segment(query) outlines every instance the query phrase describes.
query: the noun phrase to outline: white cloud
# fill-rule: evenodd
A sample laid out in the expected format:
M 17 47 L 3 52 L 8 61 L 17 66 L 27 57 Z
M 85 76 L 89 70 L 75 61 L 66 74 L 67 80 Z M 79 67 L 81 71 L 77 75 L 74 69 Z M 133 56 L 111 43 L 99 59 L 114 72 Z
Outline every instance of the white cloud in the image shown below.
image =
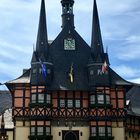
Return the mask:
M 140 47 L 138 45 L 133 44 L 133 45 L 123 47 L 125 48 L 118 49 L 118 52 L 117 57 L 121 60 L 129 61 L 134 60 L 135 62 L 135 59 L 140 59 Z
M 131 66 L 122 65 L 120 65 L 112 68 L 120 75 L 127 78 L 128 80 L 128 76 L 130 78 L 136 77 L 134 76 L 140 75 L 140 73 L 139 69 L 135 69 L 130 67 Z
M 140 78 L 136 78 L 134 79 L 129 79 L 130 82 L 131 80 L 131 82 L 140 84 Z
M 130 35 L 132 36 L 128 36 L 126 39 L 127 42 L 130 43 L 139 43 L 140 45 L 140 35 Z

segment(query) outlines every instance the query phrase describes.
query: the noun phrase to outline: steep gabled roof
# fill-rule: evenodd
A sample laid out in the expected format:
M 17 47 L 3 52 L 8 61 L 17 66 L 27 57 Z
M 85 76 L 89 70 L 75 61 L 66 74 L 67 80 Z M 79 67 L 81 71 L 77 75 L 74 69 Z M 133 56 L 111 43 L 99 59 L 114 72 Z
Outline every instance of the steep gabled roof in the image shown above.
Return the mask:
M 86 67 L 87 62 L 90 55 L 90 48 L 87 44 L 82 38 L 75 30 L 71 25 L 67 27 L 65 26 L 57 37 L 50 46 L 50 53 L 53 58 L 54 70 L 53 81 L 51 87 L 52 90 L 65 90 L 63 89 L 72 90 L 88 90 L 88 79 Z M 65 50 L 64 47 L 64 40 L 68 38 L 71 38 L 75 40 L 75 50 Z M 70 68 L 73 63 L 74 81 L 72 84 L 70 81 L 69 75 Z

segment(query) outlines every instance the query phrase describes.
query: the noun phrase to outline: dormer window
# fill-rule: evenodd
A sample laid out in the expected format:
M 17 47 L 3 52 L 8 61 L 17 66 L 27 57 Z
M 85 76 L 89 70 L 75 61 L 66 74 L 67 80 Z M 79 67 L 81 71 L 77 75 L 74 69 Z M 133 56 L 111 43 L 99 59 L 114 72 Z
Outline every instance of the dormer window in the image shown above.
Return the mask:
M 94 75 L 94 70 L 90 70 L 90 75 Z
M 33 73 L 34 75 L 37 71 L 37 69 L 35 68 L 33 68 Z
M 42 68 L 39 68 L 39 74 L 42 74 Z
M 51 70 L 49 69 L 47 69 L 47 73 L 50 74 L 51 72 Z

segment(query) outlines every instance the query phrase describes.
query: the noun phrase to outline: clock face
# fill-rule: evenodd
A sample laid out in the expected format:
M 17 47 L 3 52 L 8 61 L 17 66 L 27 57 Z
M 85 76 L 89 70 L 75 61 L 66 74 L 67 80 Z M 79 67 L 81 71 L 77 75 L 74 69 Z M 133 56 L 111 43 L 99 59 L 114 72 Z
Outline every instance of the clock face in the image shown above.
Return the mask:
M 64 50 L 75 50 L 75 39 L 71 38 L 66 38 L 68 39 L 64 39 Z

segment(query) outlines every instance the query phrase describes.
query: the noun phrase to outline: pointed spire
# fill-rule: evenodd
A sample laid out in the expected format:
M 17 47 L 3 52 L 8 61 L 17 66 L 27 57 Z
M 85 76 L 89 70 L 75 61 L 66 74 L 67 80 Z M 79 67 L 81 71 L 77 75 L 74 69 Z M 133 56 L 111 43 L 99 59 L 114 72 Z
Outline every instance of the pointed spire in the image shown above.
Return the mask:
M 99 20 L 97 7 L 96 0 L 94 0 L 93 15 L 92 29 L 92 33 L 91 46 L 91 50 L 94 55 L 95 59 L 98 55 L 100 55 L 104 53 L 102 39 L 101 33 Z
M 36 46 L 36 50 L 39 56 L 40 54 L 45 52 L 46 49 L 47 51 L 48 43 L 47 29 L 46 20 L 46 15 L 45 6 L 45 2 L 46 1 L 42 0 L 41 5 L 40 16 L 39 23 L 38 32 Z

